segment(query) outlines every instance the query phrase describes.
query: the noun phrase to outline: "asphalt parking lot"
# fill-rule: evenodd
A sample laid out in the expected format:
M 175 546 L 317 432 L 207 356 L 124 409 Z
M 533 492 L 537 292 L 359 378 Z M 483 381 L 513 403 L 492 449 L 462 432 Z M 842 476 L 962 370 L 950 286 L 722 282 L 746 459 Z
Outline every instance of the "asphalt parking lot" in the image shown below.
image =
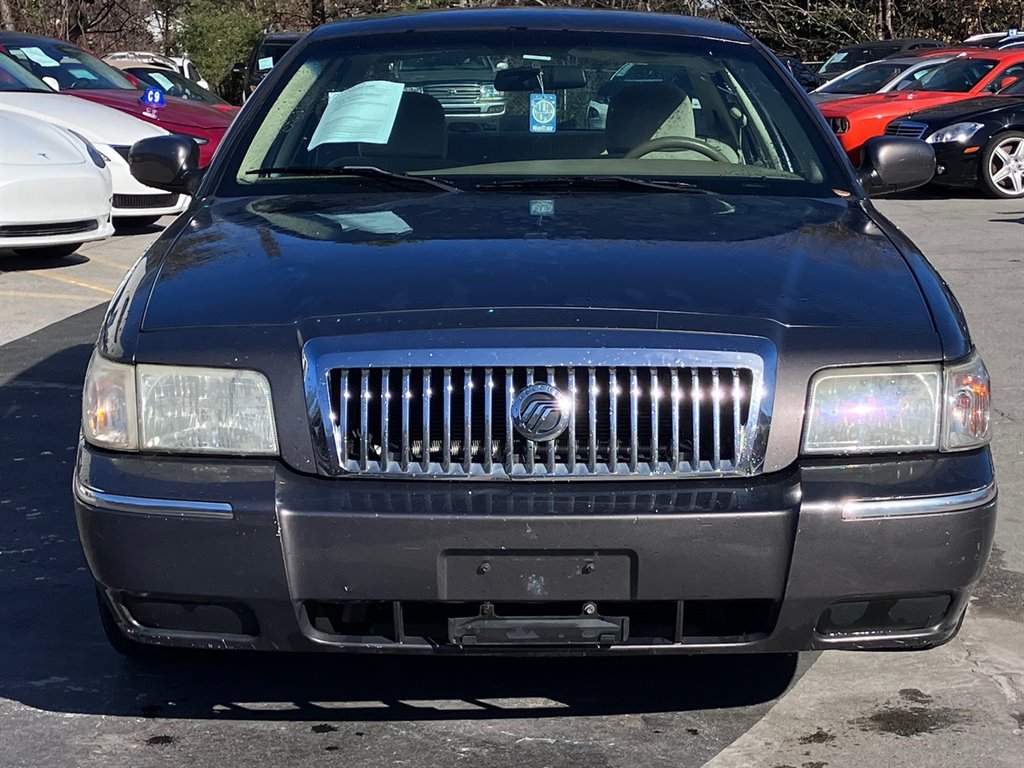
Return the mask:
M 911 653 L 826 653 L 777 658 L 562 660 L 190 657 L 143 663 L 121 659 L 103 640 L 73 519 L 70 486 L 77 432 L 81 378 L 105 304 L 126 270 L 160 232 L 159 227 L 88 246 L 58 263 L 0 254 L 0 767 L 219 765 L 518 766 L 656 766 L 725 768 L 1020 767 L 1024 743 L 1024 253 L 1024 205 L 965 196 L 885 200 L 878 205 L 927 252 L 962 302 L 995 384 L 995 457 L 1000 487 L 1000 516 L 993 555 L 958 639 L 934 651 Z

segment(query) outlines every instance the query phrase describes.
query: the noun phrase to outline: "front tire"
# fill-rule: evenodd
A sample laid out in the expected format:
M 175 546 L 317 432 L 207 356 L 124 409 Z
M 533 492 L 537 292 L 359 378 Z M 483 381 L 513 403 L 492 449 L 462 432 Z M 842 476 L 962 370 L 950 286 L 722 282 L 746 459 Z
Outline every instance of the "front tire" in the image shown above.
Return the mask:
M 1024 132 L 1016 131 L 1008 131 L 996 135 L 987 142 L 981 154 L 979 173 L 980 185 L 983 191 L 998 198 L 1009 199 L 1024 198 Z
M 59 259 L 64 258 L 76 252 L 81 247 L 82 243 L 71 243 L 67 244 L 55 245 L 35 248 L 15 248 L 13 252 L 19 256 L 46 259 Z
M 146 216 L 144 217 L 118 217 L 113 220 L 114 227 L 117 232 L 131 232 L 148 227 L 156 223 L 162 216 Z

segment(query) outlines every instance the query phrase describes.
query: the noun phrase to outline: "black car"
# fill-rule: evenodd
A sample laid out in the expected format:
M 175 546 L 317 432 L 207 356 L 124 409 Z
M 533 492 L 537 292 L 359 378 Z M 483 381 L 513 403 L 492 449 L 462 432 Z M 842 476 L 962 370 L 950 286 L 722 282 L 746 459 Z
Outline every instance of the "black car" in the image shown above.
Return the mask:
M 826 60 L 817 73 L 822 82 L 826 82 L 860 65 L 893 56 L 910 54 L 943 48 L 947 45 L 939 40 L 929 39 L 906 39 L 904 40 L 891 40 L 871 41 L 841 48 Z
M 263 79 L 292 46 L 302 38 L 303 33 L 293 32 L 271 32 L 263 35 L 253 51 L 248 62 L 241 62 L 234 65 L 233 72 L 243 77 L 243 101 L 248 99 Z
M 993 540 L 997 497 L 989 441 L 989 381 L 957 304 L 926 258 L 873 207 L 866 194 L 921 186 L 935 170 L 931 146 L 908 138 L 871 139 L 858 176 L 810 102 L 767 50 L 733 26 L 680 16 L 555 9 L 491 9 L 362 19 L 323 26 L 300 43 L 251 97 L 204 176 L 189 139 L 170 135 L 140 141 L 130 152 L 136 178 L 193 195 L 193 203 L 133 267 L 108 309 L 84 384 L 83 433 L 74 481 L 77 521 L 109 638 L 126 653 L 158 645 L 200 648 L 418 653 L 632 654 L 926 648 L 954 637 Z M 519 128 L 449 132 L 440 100 L 393 79 L 395 60 L 435 50 L 508 63 L 493 78 Z M 605 80 L 629 62 L 687 69 L 691 92 L 665 82 L 637 83 L 613 95 L 603 127 L 590 128 L 586 113 Z
M 780 56 L 779 58 L 782 63 L 793 75 L 804 89 L 809 91 L 817 87 L 823 81 L 798 58 L 790 56 Z
M 1024 198 L 1024 80 L 1020 80 L 997 94 L 954 103 L 915 113 L 890 123 L 885 130 L 888 135 L 921 137 L 933 145 L 937 160 L 937 170 L 933 182 L 940 185 L 958 187 L 978 187 L 992 196 L 1003 198 Z

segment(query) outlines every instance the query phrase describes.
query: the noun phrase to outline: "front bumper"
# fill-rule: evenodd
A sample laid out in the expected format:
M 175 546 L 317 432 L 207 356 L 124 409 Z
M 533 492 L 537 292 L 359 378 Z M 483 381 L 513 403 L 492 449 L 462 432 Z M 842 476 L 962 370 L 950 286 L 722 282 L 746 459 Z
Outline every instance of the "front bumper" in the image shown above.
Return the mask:
M 936 184 L 947 186 L 975 186 L 979 180 L 980 159 L 981 151 L 976 147 L 966 146 L 958 142 L 933 145 L 936 157 L 937 171 L 932 181 Z M 973 152 L 965 153 L 964 149 L 973 149 Z
M 806 649 L 908 649 L 933 647 L 954 637 L 991 546 L 997 510 L 990 452 L 885 461 L 819 462 L 750 480 L 631 483 L 585 482 L 519 484 L 331 480 L 300 475 L 273 461 L 210 460 L 116 455 L 82 446 L 75 480 L 76 514 L 86 557 L 124 632 L 138 641 L 178 646 L 300 651 L 606 653 L 788 652 Z M 477 617 L 500 635 L 510 623 L 489 621 L 497 617 L 517 617 L 546 641 L 499 644 L 454 643 L 448 631 Z M 627 617 L 629 630 L 622 638 L 580 639 L 589 618 Z

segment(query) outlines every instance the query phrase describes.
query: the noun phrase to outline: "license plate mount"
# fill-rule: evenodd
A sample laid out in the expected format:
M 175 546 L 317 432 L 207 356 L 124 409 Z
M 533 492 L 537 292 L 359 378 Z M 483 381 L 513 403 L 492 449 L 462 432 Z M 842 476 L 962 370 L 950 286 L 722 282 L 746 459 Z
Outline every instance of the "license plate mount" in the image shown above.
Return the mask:
M 609 646 L 625 642 L 628 637 L 629 617 L 608 617 L 595 614 L 563 617 L 541 616 L 500 616 L 495 613 L 492 605 L 485 603 L 476 617 L 455 617 L 448 620 L 450 642 L 460 646 Z

